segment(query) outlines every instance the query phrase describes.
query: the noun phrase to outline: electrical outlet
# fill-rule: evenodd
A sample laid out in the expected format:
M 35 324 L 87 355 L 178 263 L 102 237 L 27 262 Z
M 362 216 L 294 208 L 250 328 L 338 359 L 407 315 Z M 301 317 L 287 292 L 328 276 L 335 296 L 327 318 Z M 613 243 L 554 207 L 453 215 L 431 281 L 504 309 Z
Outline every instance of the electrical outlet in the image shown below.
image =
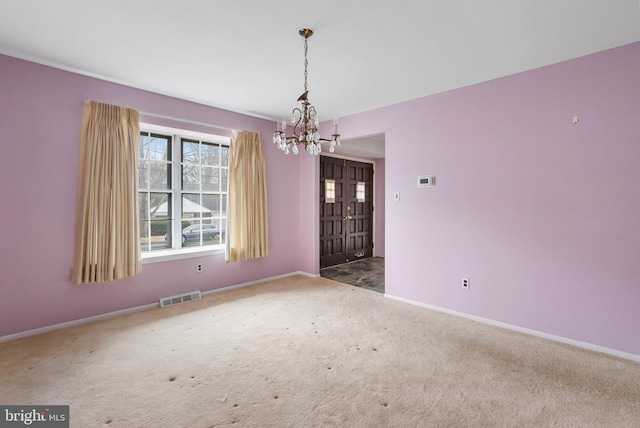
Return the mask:
M 468 278 L 463 277 L 461 280 L 461 284 L 462 288 L 468 290 L 470 286 L 470 279 Z
M 196 272 L 200 273 L 203 272 L 203 265 L 201 264 L 197 264 L 196 268 Z

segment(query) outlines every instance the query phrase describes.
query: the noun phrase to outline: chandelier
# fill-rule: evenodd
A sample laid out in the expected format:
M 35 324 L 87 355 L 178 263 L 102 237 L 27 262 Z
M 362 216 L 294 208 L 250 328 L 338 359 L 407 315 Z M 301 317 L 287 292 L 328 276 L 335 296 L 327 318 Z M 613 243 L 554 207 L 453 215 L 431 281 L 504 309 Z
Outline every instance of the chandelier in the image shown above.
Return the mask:
M 293 130 L 291 134 L 287 136 L 287 122 L 283 119 L 281 123 L 277 123 L 277 129 L 273 135 L 273 143 L 287 155 L 290 151 L 297 155 L 299 151 L 298 146 L 302 144 L 307 152 L 312 155 L 319 155 L 322 150 L 322 144 L 329 144 L 329 152 L 334 153 L 336 145 L 340 146 L 340 135 L 338 132 L 338 121 L 337 117 L 333 119 L 334 131 L 330 139 L 322 138 L 319 132 L 319 123 L 315 107 L 311 105 L 308 99 L 307 69 L 308 63 L 307 58 L 308 40 L 313 34 L 312 30 L 306 28 L 300 30 L 299 33 L 304 39 L 304 93 L 299 97 L 297 101 L 301 102 L 301 107 L 297 107 L 293 109 L 291 119 Z

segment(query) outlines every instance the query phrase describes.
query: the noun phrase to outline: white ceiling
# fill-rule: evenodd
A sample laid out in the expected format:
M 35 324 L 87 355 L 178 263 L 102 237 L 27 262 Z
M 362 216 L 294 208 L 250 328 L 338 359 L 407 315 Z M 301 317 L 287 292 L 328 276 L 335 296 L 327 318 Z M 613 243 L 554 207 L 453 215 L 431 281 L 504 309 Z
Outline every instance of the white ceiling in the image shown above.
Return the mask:
M 297 31 L 307 26 L 316 32 L 309 40 L 309 98 L 323 121 L 505 76 L 635 42 L 640 41 L 640 0 L 295 0 L 88 0 L 0 0 L 0 53 L 208 105 L 270 119 L 288 117 L 303 89 L 303 41 Z

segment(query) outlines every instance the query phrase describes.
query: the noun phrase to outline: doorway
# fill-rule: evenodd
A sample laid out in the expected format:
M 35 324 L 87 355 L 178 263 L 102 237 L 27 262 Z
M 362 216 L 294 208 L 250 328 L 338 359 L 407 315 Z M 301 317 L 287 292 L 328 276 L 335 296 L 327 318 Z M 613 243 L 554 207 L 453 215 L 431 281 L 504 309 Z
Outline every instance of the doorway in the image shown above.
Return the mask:
M 326 156 L 320 156 L 320 269 L 357 260 L 372 257 L 374 244 L 373 239 L 373 164 L 369 163 Z

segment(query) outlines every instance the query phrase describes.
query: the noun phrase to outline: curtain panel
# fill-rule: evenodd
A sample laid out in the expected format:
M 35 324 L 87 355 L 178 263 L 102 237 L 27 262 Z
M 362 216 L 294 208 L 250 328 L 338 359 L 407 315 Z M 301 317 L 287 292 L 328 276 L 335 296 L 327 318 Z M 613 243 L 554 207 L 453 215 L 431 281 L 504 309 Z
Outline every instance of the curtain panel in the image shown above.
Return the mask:
M 141 265 L 138 201 L 139 115 L 136 110 L 87 100 L 84 105 L 79 159 L 76 207 L 76 220 L 72 280 L 73 284 L 82 284 L 109 281 L 141 273 Z
M 263 150 L 261 134 L 247 131 L 232 131 L 230 150 L 229 177 L 229 229 L 227 261 L 233 262 L 268 256 L 268 214 L 266 180 L 266 164 Z

